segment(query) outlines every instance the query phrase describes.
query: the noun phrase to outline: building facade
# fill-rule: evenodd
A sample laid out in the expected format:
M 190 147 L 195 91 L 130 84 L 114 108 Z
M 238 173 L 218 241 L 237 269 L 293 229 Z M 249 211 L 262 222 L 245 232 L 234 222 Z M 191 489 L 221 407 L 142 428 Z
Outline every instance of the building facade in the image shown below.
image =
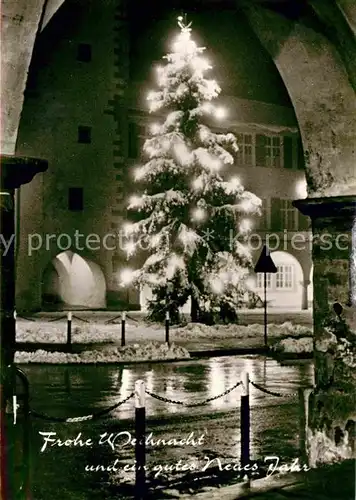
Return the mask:
M 176 16 L 173 11 L 168 17 L 162 6 L 137 25 L 134 14 L 134 2 L 127 5 L 121 0 L 106 2 L 95 0 L 84 2 L 68 0 L 39 36 L 29 76 L 17 145 L 17 154 L 47 158 L 49 162 L 49 172 L 39 176 L 29 185 L 22 186 L 17 195 L 17 310 L 38 310 L 42 308 L 67 308 L 144 307 L 148 292 L 121 288 L 118 275 L 127 264 L 120 242 L 120 229 L 125 218 L 128 195 L 135 190 L 131 172 L 139 160 L 150 121 L 145 104 L 146 91 L 154 84 L 151 67 L 168 50 L 164 34 L 170 32 Z M 241 17 L 228 22 L 229 13 L 225 11 L 224 38 L 209 28 L 209 12 L 202 12 L 195 20 L 197 35 L 207 47 L 213 47 L 214 66 L 223 90 L 220 102 L 228 112 L 225 122 L 211 123 L 212 129 L 235 132 L 240 149 L 235 163 L 225 175 L 238 175 L 244 187 L 263 199 L 263 216 L 251 221 L 250 245 L 256 261 L 264 243 L 268 244 L 279 272 L 267 278 L 269 302 L 272 307 L 307 308 L 312 298 L 311 275 L 310 238 L 306 219 L 292 207 L 292 200 L 305 196 L 304 164 L 296 118 L 286 92 L 272 65 Z M 261 277 L 251 273 L 251 286 L 260 293 L 262 284 Z M 236 22 L 240 23 L 241 30 L 236 30 Z

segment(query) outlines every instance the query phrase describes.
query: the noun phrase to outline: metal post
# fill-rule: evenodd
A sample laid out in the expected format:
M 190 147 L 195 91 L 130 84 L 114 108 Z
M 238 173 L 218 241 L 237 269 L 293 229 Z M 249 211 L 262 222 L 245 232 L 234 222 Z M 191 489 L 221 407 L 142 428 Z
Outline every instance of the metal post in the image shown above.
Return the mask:
M 72 335 L 71 337 L 72 332 L 71 328 L 72 324 L 72 312 L 68 312 L 67 317 L 67 349 L 70 353 L 72 349 Z
M 121 346 L 125 346 L 125 330 L 126 316 L 126 312 L 124 312 L 122 313 L 121 328 Z
M 168 310 L 166 313 L 165 326 L 165 342 L 169 344 L 170 343 L 169 336 L 170 318 Z
M 30 418 L 29 395 L 29 382 L 27 377 L 25 373 L 21 370 L 19 368 L 15 368 L 16 371 L 15 374 L 21 381 L 24 389 L 23 398 L 23 467 L 24 474 L 22 490 L 23 492 L 23 498 L 27 500 L 31 500 L 31 494 L 30 487 L 31 483 L 30 470 L 30 451 L 31 422 Z
M 268 273 L 264 272 L 264 344 L 267 349 L 267 274 Z
M 241 465 L 246 466 L 250 461 L 250 416 L 249 393 L 249 376 L 248 372 L 243 372 L 241 382 L 242 391 L 241 392 L 241 404 L 240 408 L 241 414 L 240 427 L 241 425 Z
M 146 417 L 145 412 L 145 382 L 142 380 L 137 380 L 135 384 L 135 436 L 136 440 L 135 445 L 136 472 L 135 479 L 135 500 L 144 500 L 146 497 L 146 484 L 145 461 L 145 421 Z

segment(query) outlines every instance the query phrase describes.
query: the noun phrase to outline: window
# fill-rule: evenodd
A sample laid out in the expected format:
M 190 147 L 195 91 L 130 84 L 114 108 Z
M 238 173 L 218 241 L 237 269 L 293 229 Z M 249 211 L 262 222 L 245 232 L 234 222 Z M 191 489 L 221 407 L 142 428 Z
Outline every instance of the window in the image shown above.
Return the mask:
M 78 45 L 77 50 L 77 60 L 83 62 L 90 62 L 92 58 L 92 48 L 90 44 L 82 43 Z
M 293 207 L 291 200 L 280 200 L 281 219 L 282 229 L 292 230 L 293 231 L 298 230 L 298 213 L 297 209 Z
M 91 143 L 91 127 L 85 126 L 78 126 L 78 143 L 88 144 Z
M 256 137 L 256 166 L 277 167 L 282 167 L 282 162 L 283 138 L 279 136 L 269 136 L 257 134 Z
M 256 287 L 259 289 L 263 289 L 264 287 L 264 273 L 257 273 L 257 278 Z M 266 287 L 267 289 L 271 289 L 272 287 L 272 274 L 270 273 L 266 273 Z
M 305 168 L 304 152 L 303 147 L 302 141 L 300 137 L 298 137 L 297 142 L 297 168 L 300 170 L 304 170 Z
M 236 160 L 238 165 L 253 165 L 253 138 L 252 134 L 236 133 L 237 142 L 239 149 L 237 153 Z
M 277 136 L 269 137 L 268 135 L 266 138 L 266 162 L 268 167 L 282 167 L 281 156 L 281 137 Z
M 128 154 L 129 158 L 135 159 L 140 157 L 142 150 L 143 145 L 146 137 L 145 132 L 145 127 L 135 122 L 130 122 L 128 130 Z
M 277 266 L 276 281 L 276 288 L 282 289 L 292 289 L 293 287 L 293 266 L 291 265 L 279 265 L 281 266 Z
M 68 209 L 71 211 L 82 211 L 83 209 L 83 188 L 81 187 L 70 187 L 68 191 Z

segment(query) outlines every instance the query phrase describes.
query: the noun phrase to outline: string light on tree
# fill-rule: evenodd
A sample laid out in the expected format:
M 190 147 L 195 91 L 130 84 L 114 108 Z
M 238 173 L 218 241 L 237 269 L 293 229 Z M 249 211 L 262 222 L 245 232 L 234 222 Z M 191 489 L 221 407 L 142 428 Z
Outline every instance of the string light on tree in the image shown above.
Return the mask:
M 224 290 L 224 283 L 218 278 L 213 278 L 211 282 L 211 288 L 214 293 L 220 295 L 218 294 L 222 294 Z
M 129 202 L 129 206 L 133 208 L 139 208 L 143 206 L 144 202 L 143 198 L 139 196 L 135 195 L 134 195 L 130 197 Z
M 219 120 L 226 118 L 227 114 L 227 112 L 225 108 L 221 107 L 216 107 L 214 113 L 215 117 Z
M 205 210 L 203 208 L 199 207 L 198 207 L 194 209 L 192 213 L 193 220 L 200 222 L 205 220 L 207 215 Z
M 150 125 L 150 130 L 153 135 L 156 135 L 160 133 L 160 129 L 161 129 L 160 125 L 158 123 L 154 123 Z
M 145 175 L 146 171 L 147 170 L 143 167 L 139 167 L 135 169 L 134 174 L 134 179 L 137 181 L 139 181 L 143 179 Z
M 136 249 L 136 244 L 134 243 L 135 242 L 131 240 L 127 242 L 126 242 L 123 249 L 126 253 L 128 257 L 134 254 Z
M 129 222 L 127 222 L 123 225 L 123 229 L 122 227 L 125 236 L 131 235 L 134 231 L 134 224 Z
M 194 190 L 199 190 L 203 189 L 204 185 L 204 183 L 202 177 L 200 176 L 192 181 L 192 186 Z
M 120 273 L 120 277 L 121 285 L 124 286 L 130 285 L 133 281 L 134 277 L 134 273 L 135 274 L 133 270 L 129 268 L 124 268 Z
M 252 226 L 252 221 L 248 219 L 243 219 L 240 223 L 240 231 L 243 233 L 247 233 L 251 230 Z
M 240 179 L 237 177 L 235 176 L 230 179 L 230 186 L 233 191 L 235 191 L 239 188 L 241 187 Z

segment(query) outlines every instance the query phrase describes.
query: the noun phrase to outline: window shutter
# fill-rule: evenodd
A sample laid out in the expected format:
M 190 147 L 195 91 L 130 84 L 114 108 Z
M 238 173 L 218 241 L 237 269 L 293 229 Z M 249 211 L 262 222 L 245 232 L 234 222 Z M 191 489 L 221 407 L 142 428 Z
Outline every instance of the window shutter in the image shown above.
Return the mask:
M 293 154 L 292 141 L 292 137 L 288 136 L 284 136 L 283 140 L 284 158 L 284 168 L 291 169 L 293 168 Z
M 304 170 L 305 167 L 303 146 L 302 143 L 300 135 L 297 140 L 297 168 L 300 170 Z
M 81 187 L 70 187 L 68 190 L 68 209 L 71 211 L 83 211 L 84 206 L 83 201 L 83 188 Z
M 256 155 L 256 166 L 266 166 L 266 137 L 263 135 L 257 134 L 256 137 L 256 147 L 255 151 Z
M 282 222 L 281 205 L 281 200 L 277 198 L 272 198 L 271 201 L 271 229 L 275 231 L 281 231 Z

